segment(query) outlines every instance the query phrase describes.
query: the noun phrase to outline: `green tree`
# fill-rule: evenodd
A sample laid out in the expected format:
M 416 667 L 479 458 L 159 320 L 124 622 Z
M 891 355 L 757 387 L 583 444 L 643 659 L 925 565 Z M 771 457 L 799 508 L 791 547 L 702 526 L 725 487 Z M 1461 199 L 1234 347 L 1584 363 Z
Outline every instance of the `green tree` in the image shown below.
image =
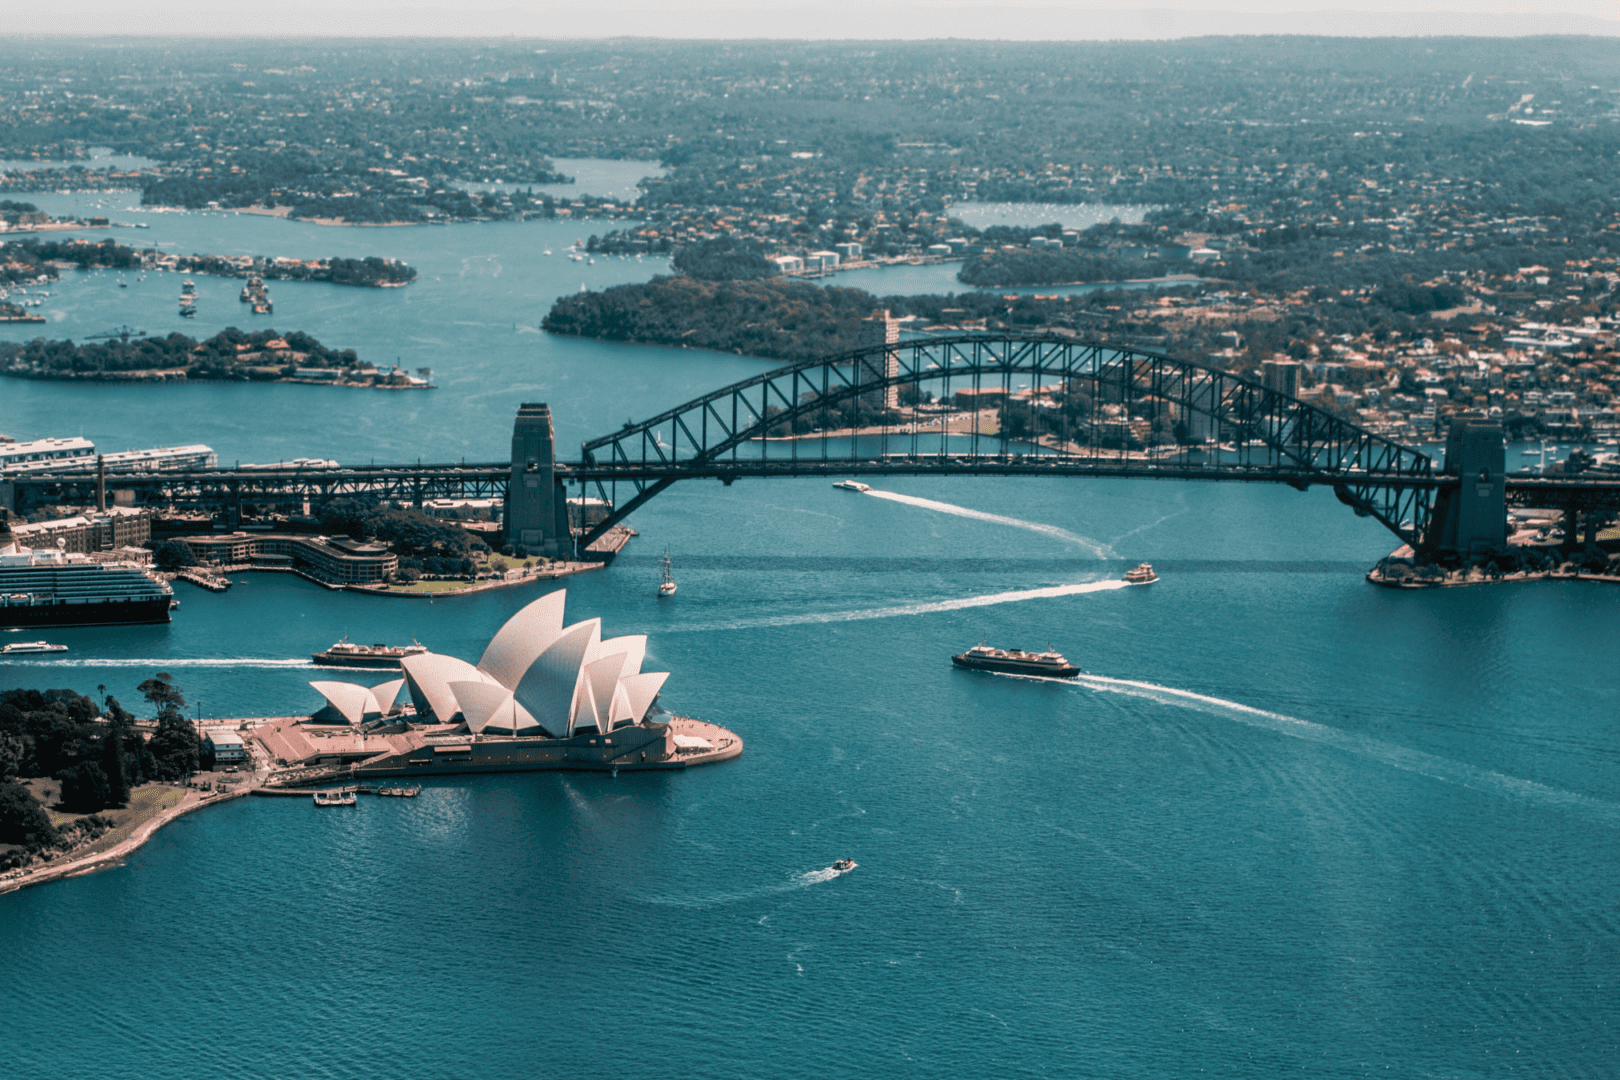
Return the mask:
M 98 763 L 90 761 L 85 761 L 61 771 L 54 777 L 61 786 L 61 805 L 71 811 L 83 813 L 95 812 L 109 806 L 110 788 L 107 776 Z
M 103 749 L 100 766 L 108 785 L 106 805 L 121 806 L 128 802 L 130 795 L 130 783 L 128 777 L 122 733 L 115 727 L 103 738 Z
M 59 837 L 43 808 L 24 785 L 13 782 L 0 783 L 0 843 L 28 846 L 36 845 L 51 846 L 58 842 Z
M 200 758 L 200 739 L 193 724 L 177 711 L 167 711 L 159 716 L 157 729 L 148 744 L 153 756 L 156 778 L 172 782 L 199 770 Z
M 185 707 L 185 700 L 181 691 L 168 673 L 159 672 L 154 677 L 144 681 L 136 688 L 157 710 L 160 717 L 172 712 L 176 714 Z
M 196 559 L 188 546 L 177 540 L 169 540 L 160 545 L 154 554 L 154 561 L 159 568 L 172 570 L 195 565 Z

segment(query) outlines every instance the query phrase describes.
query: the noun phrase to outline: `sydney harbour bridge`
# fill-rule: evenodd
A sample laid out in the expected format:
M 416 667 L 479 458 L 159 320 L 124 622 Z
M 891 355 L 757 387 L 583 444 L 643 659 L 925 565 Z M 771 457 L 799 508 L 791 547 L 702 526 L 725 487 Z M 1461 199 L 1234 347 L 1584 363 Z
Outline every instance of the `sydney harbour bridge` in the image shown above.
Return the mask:
M 324 468 L 265 467 L 122 474 L 104 479 L 130 505 L 204 510 L 238 523 L 245 512 L 315 510 L 333 499 L 363 497 L 420 506 L 429 499 L 503 499 L 507 539 L 543 554 L 567 555 L 585 548 L 652 498 L 680 480 L 788 477 L 955 474 L 1060 477 L 1125 477 L 1327 486 L 1355 514 L 1372 517 L 1419 552 L 1474 554 L 1503 547 L 1508 505 L 1562 510 L 1567 544 L 1620 514 L 1620 479 L 1508 474 L 1499 425 L 1454 423 L 1442 462 L 1250 378 L 1154 352 L 1052 335 L 977 335 L 875 344 L 861 350 L 777 367 L 583 443 L 576 458 L 558 456 L 548 407 L 528 404 L 519 409 L 510 461 Z M 0 500 L 20 511 L 47 504 L 96 505 L 102 481 L 92 473 L 27 475 L 0 480 Z M 586 524 L 571 528 L 566 504 L 569 497 L 600 500 Z M 1145 446 L 1139 432 L 1154 422 L 1173 437 Z M 928 394 L 949 407 L 916 408 Z

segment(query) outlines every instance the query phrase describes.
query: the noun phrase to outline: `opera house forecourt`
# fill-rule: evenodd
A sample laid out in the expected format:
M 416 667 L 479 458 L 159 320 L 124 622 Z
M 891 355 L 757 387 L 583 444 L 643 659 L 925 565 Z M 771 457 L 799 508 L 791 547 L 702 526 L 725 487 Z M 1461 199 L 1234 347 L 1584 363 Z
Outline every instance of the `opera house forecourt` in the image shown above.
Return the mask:
M 312 681 L 327 705 L 308 720 L 311 725 L 336 724 L 358 729 L 353 737 L 308 739 L 277 724 L 254 733 L 274 757 L 291 765 L 305 757 L 298 744 L 325 743 L 320 752 L 325 761 L 348 760 L 356 777 L 558 769 L 677 769 L 737 757 L 743 741 L 725 728 L 665 712 L 657 703 L 668 672 L 642 672 L 647 640 L 644 634 L 603 639 L 600 618 L 564 625 L 565 590 L 558 590 L 524 607 L 495 634 L 476 665 L 455 657 L 425 651 L 402 659 L 404 677 L 370 687 L 348 682 Z M 408 693 L 415 714 L 413 723 L 386 724 L 402 689 Z

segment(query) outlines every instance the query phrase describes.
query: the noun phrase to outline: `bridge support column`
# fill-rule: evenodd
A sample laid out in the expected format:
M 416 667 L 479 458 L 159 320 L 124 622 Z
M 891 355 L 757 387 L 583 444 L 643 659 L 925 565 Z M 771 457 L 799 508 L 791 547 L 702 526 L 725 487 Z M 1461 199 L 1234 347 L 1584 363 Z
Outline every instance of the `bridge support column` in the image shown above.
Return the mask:
M 556 473 L 555 436 L 549 407 L 543 403 L 525 403 L 519 409 L 514 428 L 511 472 L 505 508 L 505 537 L 507 543 L 523 545 L 533 554 L 556 558 L 571 556 L 572 546 L 568 525 L 566 495 Z
M 1444 472 L 1459 477 L 1457 488 L 1444 488 L 1437 492 L 1426 547 L 1465 555 L 1484 554 L 1506 547 L 1505 449 L 1501 424 L 1460 421 L 1453 423 L 1448 436 Z

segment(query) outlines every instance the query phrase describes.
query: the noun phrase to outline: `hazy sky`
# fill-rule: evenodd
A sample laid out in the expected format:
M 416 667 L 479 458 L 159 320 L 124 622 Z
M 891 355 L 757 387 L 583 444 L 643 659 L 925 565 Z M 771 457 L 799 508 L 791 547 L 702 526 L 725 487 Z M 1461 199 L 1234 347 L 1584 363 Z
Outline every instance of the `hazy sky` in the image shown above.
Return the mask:
M 738 38 L 983 38 L 1041 40 L 1180 37 L 1206 34 L 1315 33 L 1366 36 L 1461 34 L 1502 35 L 1568 33 L 1620 36 L 1620 0 L 1324 0 L 1156 0 L 1141 6 L 1115 0 L 935 0 L 917 3 L 900 0 L 675 0 L 595 0 L 560 3 L 549 0 L 31 0 L 0 0 L 0 25 L 6 34 L 108 34 L 230 36 L 462 36 Z

